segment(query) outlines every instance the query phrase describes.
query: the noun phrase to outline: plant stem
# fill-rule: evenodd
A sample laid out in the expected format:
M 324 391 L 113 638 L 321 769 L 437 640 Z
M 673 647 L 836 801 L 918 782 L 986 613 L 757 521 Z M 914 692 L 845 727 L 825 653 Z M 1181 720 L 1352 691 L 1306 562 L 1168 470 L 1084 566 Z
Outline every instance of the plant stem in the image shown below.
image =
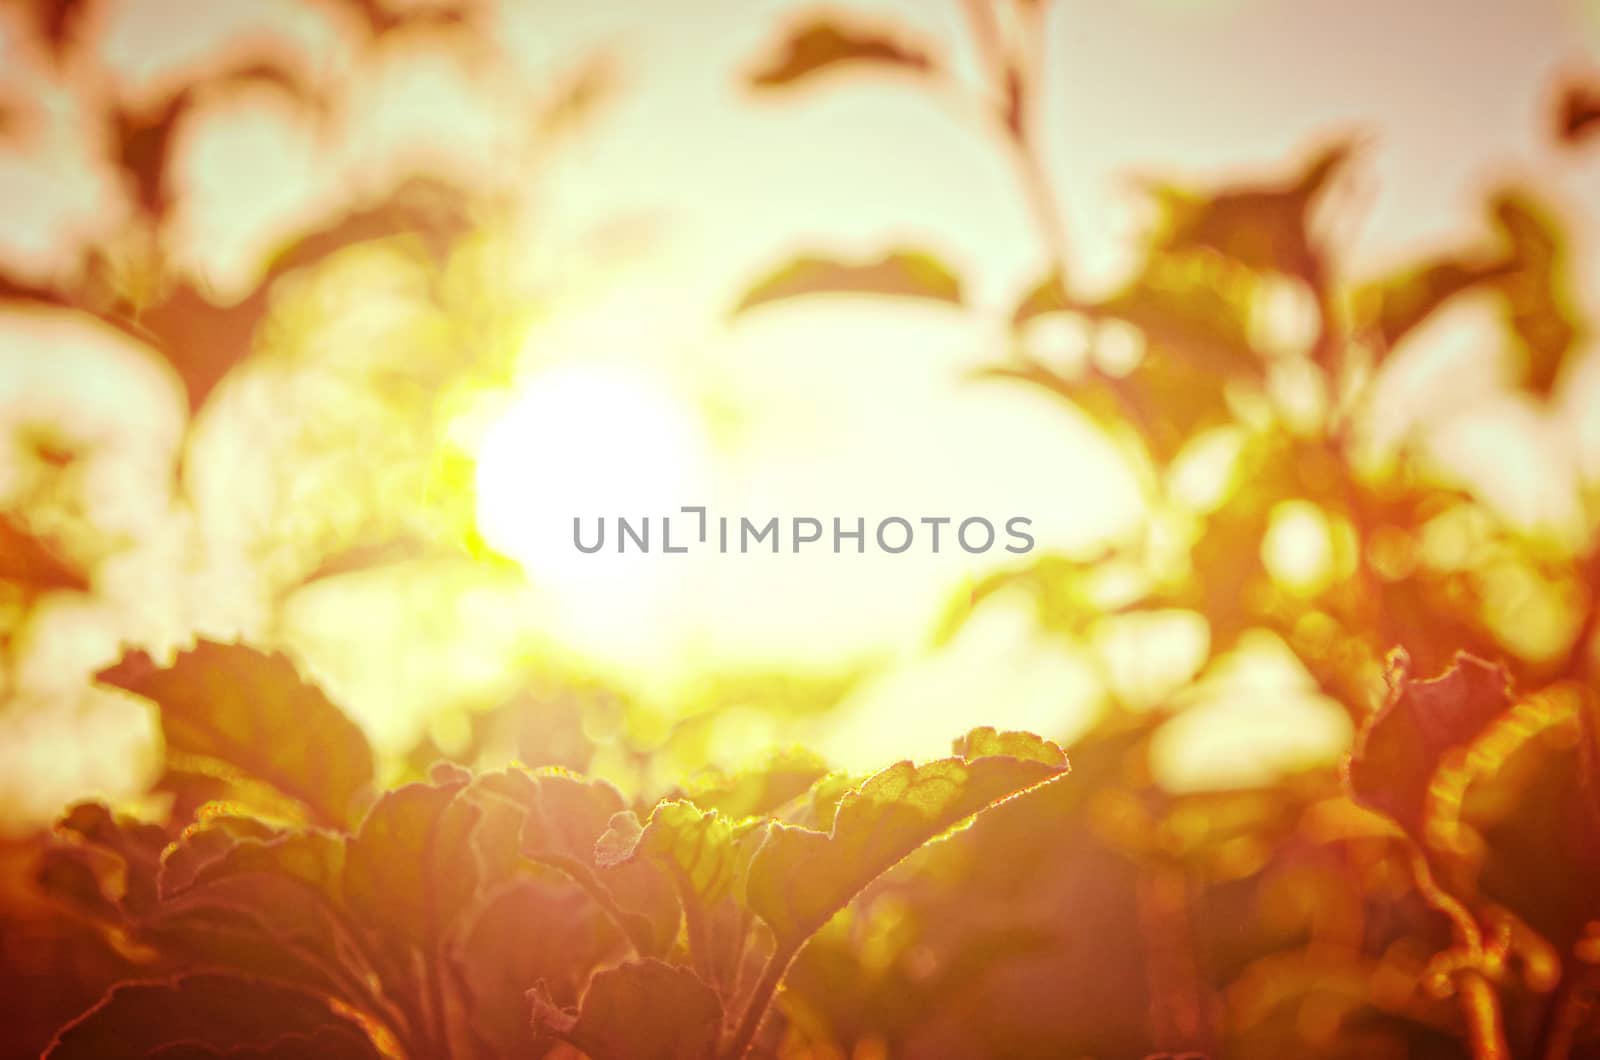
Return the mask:
M 1475 969 L 1464 969 L 1458 974 L 1456 988 L 1467 1023 L 1473 1060 L 1509 1060 L 1511 1055 L 1506 1040 L 1499 1000 L 1488 978 Z
M 1065 227 L 1038 149 L 1033 125 L 1046 48 L 1043 5 L 1038 8 L 1037 21 L 1029 28 L 1034 50 L 1025 60 L 1008 57 L 989 0 L 962 0 L 962 8 L 988 76 L 1000 80 L 1005 93 L 999 116 L 1013 154 L 1022 188 L 1046 249 L 1052 270 L 1059 276 L 1065 271 Z
M 749 1049 L 766 1015 L 778 987 L 798 951 L 798 946 L 778 943 L 767 961 L 760 979 L 743 1013 L 739 1024 L 722 1055 L 722 1060 L 741 1060 Z
M 1535 1053 L 1540 1060 L 1568 1060 L 1577 1034 L 1587 1018 L 1593 1005 L 1593 989 L 1596 972 L 1594 965 L 1580 965 L 1565 972 L 1552 1000 L 1539 1034 L 1539 1043 Z

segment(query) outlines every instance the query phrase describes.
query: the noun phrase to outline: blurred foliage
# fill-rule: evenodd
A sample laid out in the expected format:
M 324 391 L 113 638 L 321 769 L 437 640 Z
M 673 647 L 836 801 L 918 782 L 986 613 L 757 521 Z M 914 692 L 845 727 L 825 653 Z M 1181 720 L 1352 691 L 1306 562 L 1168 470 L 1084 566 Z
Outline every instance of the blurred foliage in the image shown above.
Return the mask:
M 1036 218 L 1046 261 L 1006 314 L 1012 348 L 977 377 L 1046 391 L 1104 427 L 1137 470 L 1151 517 L 1137 534 L 1090 555 L 1043 555 L 987 578 L 950 609 L 947 637 L 992 597 L 1031 600 L 1040 628 L 1092 649 L 1118 623 L 1185 613 L 1204 621 L 1208 650 L 1192 682 L 1144 701 L 1119 701 L 1067 750 L 1037 735 L 975 730 L 946 759 L 852 778 L 797 750 L 742 772 L 700 772 L 711 717 L 742 710 L 788 717 L 830 709 L 862 675 L 716 674 L 683 705 L 641 704 L 599 678 L 532 659 L 500 703 L 461 702 L 404 759 L 385 763 L 337 704 L 281 654 L 203 639 L 164 665 L 131 650 L 99 681 L 150 701 L 165 741 L 164 769 L 138 813 L 92 801 L 71 807 L 53 830 L 0 846 L 0 986 L 23 1001 L 6 1056 L 339 1056 L 844 1057 L 886 1056 L 1577 1057 L 1599 1052 L 1600 704 L 1600 509 L 1586 491 L 1574 533 L 1528 526 L 1440 472 L 1416 437 L 1383 443 L 1374 387 L 1446 305 L 1473 295 L 1497 305 L 1529 404 L 1554 402 L 1587 335 L 1559 216 L 1528 187 L 1507 187 L 1484 204 L 1492 237 L 1376 278 L 1346 276 L 1320 207 L 1360 158 L 1360 143 L 1333 140 L 1280 178 L 1209 188 L 1183 182 L 1147 186 L 1157 216 L 1127 283 L 1103 296 L 1079 289 L 1037 149 L 1039 59 L 1001 34 L 990 4 L 964 4 L 985 69 L 984 104 Z M 195 431 L 236 374 L 317 354 L 283 338 L 285 318 L 347 317 L 349 301 L 323 300 L 355 257 L 430 302 L 429 341 L 344 367 L 333 404 L 375 414 L 361 424 L 319 422 L 280 453 L 286 511 L 336 514 L 265 532 L 257 559 L 279 595 L 386 566 L 475 553 L 463 473 L 441 441 L 453 397 L 507 370 L 498 324 L 511 309 L 475 288 L 493 195 L 418 173 L 287 236 L 242 298 L 224 298 L 168 260 L 172 143 L 186 114 L 216 93 L 263 86 L 316 110 L 320 91 L 297 68 L 252 55 L 138 106 L 104 99 L 105 158 L 124 180 L 132 212 L 63 277 L 0 276 L 0 298 L 87 314 L 148 348 L 179 377 Z M 1152 778 L 1152 747 L 1194 687 L 1263 631 L 1286 646 L 1359 732 L 1343 770 L 1312 768 L 1260 787 L 1174 793 Z M 751 91 L 782 93 L 847 63 L 943 82 L 946 61 L 911 33 L 834 14 L 797 24 L 749 69 Z M 103 553 L 44 492 L 0 522 L 7 644 L 42 596 L 92 592 Z M 964 278 L 930 252 L 899 245 L 871 261 L 809 253 L 751 282 L 736 311 L 828 292 L 929 299 L 962 310 Z M 474 5 L 341 3 L 372 43 L 396 33 L 473 34 Z M 59 62 L 72 58 L 83 3 L 35 4 L 34 34 Z M 1575 151 L 1591 147 L 1596 89 L 1576 83 L 1561 95 L 1555 133 Z M 528 126 L 548 136 L 605 93 L 593 65 Z M 385 501 L 398 488 L 439 500 L 421 519 L 397 526 Z M 44 478 L 71 473 L 75 453 L 47 437 L 32 440 Z M 1006 5 L 1023 38 L 1042 33 L 1045 2 Z M 174 504 L 193 503 L 192 463 L 173 460 Z M 319 459 L 342 470 L 314 489 L 304 471 Z M 1081 336 L 1081 349 L 1053 349 L 1051 334 Z

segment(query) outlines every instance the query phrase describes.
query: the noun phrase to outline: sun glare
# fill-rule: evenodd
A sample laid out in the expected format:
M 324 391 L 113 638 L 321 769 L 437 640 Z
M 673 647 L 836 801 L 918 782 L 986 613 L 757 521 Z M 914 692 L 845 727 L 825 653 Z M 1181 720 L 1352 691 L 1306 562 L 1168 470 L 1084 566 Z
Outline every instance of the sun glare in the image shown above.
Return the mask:
M 535 584 L 591 592 L 626 581 L 627 592 L 642 588 L 639 581 L 660 564 L 641 563 L 638 553 L 619 555 L 610 539 L 598 553 L 586 554 L 574 547 L 574 519 L 581 519 L 591 541 L 599 517 L 659 518 L 700 497 L 707 477 L 707 453 L 702 426 L 693 410 L 666 383 L 638 370 L 587 364 L 555 368 L 528 379 L 507 409 L 487 430 L 479 450 L 476 477 L 479 528 L 489 546 L 517 561 Z

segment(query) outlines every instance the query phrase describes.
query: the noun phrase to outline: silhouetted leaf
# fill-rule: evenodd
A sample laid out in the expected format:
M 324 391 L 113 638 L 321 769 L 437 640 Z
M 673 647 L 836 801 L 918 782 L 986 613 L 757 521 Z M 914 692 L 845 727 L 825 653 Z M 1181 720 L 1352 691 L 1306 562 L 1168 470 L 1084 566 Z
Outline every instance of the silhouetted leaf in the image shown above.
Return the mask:
M 9 514 L 0 514 L 0 580 L 16 584 L 34 592 L 57 590 L 87 591 L 89 587 L 87 578 L 43 541 L 25 529 L 17 518 Z
M 1054 780 L 1068 772 L 1067 758 L 1057 750 L 1054 763 L 1006 756 L 944 759 L 918 767 L 904 761 L 872 776 L 840 801 L 830 834 L 784 825 L 774 825 L 750 865 L 747 892 L 750 906 L 773 930 L 781 950 L 798 947 L 868 884 L 914 850 L 999 801 Z M 1029 754 L 1038 754 L 1047 745 L 1042 741 Z M 978 736 L 980 747 L 989 738 Z
M 1359 733 L 1345 770 L 1347 783 L 1355 800 L 1394 819 L 1419 842 L 1426 841 L 1426 801 L 1430 783 L 1447 754 L 1465 749 L 1509 708 L 1513 702 L 1505 670 L 1469 655 L 1458 655 L 1453 666 L 1435 679 L 1420 680 L 1409 677 L 1407 657 L 1400 653 L 1392 663 L 1389 697 L 1381 709 L 1371 715 Z
M 816 294 L 860 294 L 909 297 L 958 304 L 962 298 L 960 279 L 940 262 L 923 252 L 898 248 L 871 262 L 853 263 L 815 256 L 800 257 L 772 272 L 749 288 L 733 311 L 739 313 L 775 301 Z
M 98 674 L 99 681 L 156 701 L 168 748 L 220 761 L 298 801 L 319 824 L 346 825 L 357 816 L 373 777 L 372 755 L 363 733 L 315 686 L 304 680 L 290 661 L 281 654 L 268 655 L 246 646 L 199 640 L 195 647 L 179 654 L 171 667 L 159 668 L 142 650 L 129 653 L 116 665 Z
M 87 0 L 36 0 L 31 6 L 37 30 L 51 55 L 59 62 L 64 58 L 70 46 L 75 42 L 77 25 L 85 8 L 89 5 Z
M 1520 340 L 1526 356 L 1523 386 L 1541 396 L 1549 396 L 1567 357 L 1576 346 L 1579 335 L 1566 245 L 1554 219 L 1524 194 L 1511 192 L 1500 195 L 1494 203 L 1495 218 L 1510 244 L 1511 272 L 1499 281 L 1506 303 L 1509 325 Z
M 1562 95 L 1557 119 L 1557 134 L 1564 143 L 1574 146 L 1584 144 L 1600 127 L 1600 84 L 1574 82 L 1567 86 Z
M 812 22 L 796 30 L 784 39 L 782 53 L 750 75 L 749 82 L 764 89 L 789 85 L 827 69 L 846 63 L 863 63 L 924 72 L 931 65 L 928 56 L 921 51 L 878 34 L 846 28 L 826 19 Z
M 1166 214 L 1158 245 L 1167 250 L 1203 248 L 1222 254 L 1250 268 L 1286 273 L 1316 284 L 1324 277 L 1320 251 L 1313 243 L 1309 227 L 1309 211 L 1334 176 L 1348 163 L 1355 151 L 1352 143 L 1336 143 L 1315 154 L 1295 177 L 1284 183 L 1228 187 L 1213 194 L 1199 194 L 1171 185 L 1152 186 Z
M 116 986 L 100 1004 L 62 1029 L 46 1055 L 52 1060 L 104 1060 L 110 1056 L 137 1057 L 167 1055 L 158 1050 L 179 1045 L 213 1050 L 215 1055 L 232 1056 L 234 1049 L 267 1050 L 259 1055 L 276 1055 L 269 1050 L 286 1036 L 300 1036 L 317 1042 L 317 1056 L 337 1060 L 379 1060 L 379 1053 L 357 1026 L 334 1013 L 322 997 L 284 985 L 220 974 L 196 974 L 161 983 L 129 983 Z
M 1410 268 L 1398 275 L 1368 286 L 1356 294 L 1358 312 L 1374 327 L 1381 351 L 1385 354 L 1449 300 L 1466 291 L 1477 289 L 1508 274 L 1512 267 L 1509 261 L 1447 258 L 1424 265 Z
M 1475 870 L 1474 888 L 1490 901 L 1511 911 L 1554 947 L 1563 964 L 1574 964 L 1574 944 L 1595 933 L 1600 916 L 1600 893 L 1591 882 L 1600 877 L 1600 730 L 1593 700 L 1578 686 L 1560 683 L 1521 700 L 1475 745 L 1473 759 L 1464 767 L 1470 775 L 1460 806 L 1460 817 L 1481 840 L 1464 860 Z
M 116 899 L 122 908 L 135 915 L 141 914 L 154 906 L 157 897 L 160 859 L 168 840 L 167 834 L 159 826 L 115 813 L 102 803 L 87 802 L 74 805 L 57 824 L 57 831 L 114 856 L 120 864 L 120 871 L 115 874 Z
M 471 5 L 459 2 L 396 4 L 383 0 L 342 0 L 343 4 L 360 15 L 370 40 L 375 41 L 394 33 L 409 31 L 432 32 L 462 26 L 468 21 Z
M 702 1060 L 715 1055 L 722 1019 L 722 1005 L 715 992 L 692 971 L 653 960 L 626 963 L 594 974 L 576 1014 L 559 1008 L 542 985 L 532 992 L 534 1028 L 540 1035 L 561 1039 L 582 1050 L 593 1060 Z

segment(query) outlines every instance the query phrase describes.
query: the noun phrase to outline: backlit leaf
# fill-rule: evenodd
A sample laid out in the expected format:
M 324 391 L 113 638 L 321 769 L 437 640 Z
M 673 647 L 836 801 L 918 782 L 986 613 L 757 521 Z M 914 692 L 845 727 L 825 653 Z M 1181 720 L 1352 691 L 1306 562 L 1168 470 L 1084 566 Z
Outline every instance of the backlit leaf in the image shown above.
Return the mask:
M 849 902 L 864 887 L 916 849 L 997 802 L 1056 779 L 1068 771 L 1066 756 L 1058 752 L 1050 762 L 1041 742 L 1025 746 L 1032 759 L 1003 756 L 943 759 L 919 767 L 904 761 L 873 776 L 841 799 L 830 834 L 784 825 L 774 826 L 750 865 L 747 893 L 750 906 L 774 931 L 780 947 L 796 947 Z M 976 735 L 978 747 L 999 739 L 991 735 Z
M 831 294 L 860 294 L 917 298 L 958 305 L 962 299 L 961 280 L 945 265 L 922 251 L 895 248 L 874 261 L 846 262 L 819 256 L 802 256 L 775 270 L 750 287 L 733 311 L 739 313 L 773 302 L 810 295 Z
M 1554 218 L 1525 194 L 1510 192 L 1501 195 L 1494 204 L 1495 218 L 1510 245 L 1512 271 L 1498 282 L 1505 298 L 1507 319 L 1525 354 L 1523 386 L 1541 396 L 1549 395 L 1580 336 L 1566 244 Z
M 840 64 L 870 64 L 919 71 L 928 69 L 931 61 L 923 52 L 882 35 L 848 28 L 827 20 L 818 20 L 798 29 L 784 40 L 782 53 L 750 75 L 750 83 L 763 89 L 789 85 Z
M 1426 802 L 1431 781 L 1448 754 L 1465 749 L 1513 704 L 1504 669 L 1462 653 L 1450 668 L 1434 679 L 1420 680 L 1409 677 L 1407 657 L 1398 655 L 1391 673 L 1388 701 L 1363 725 L 1346 766 L 1346 781 L 1355 800 L 1392 818 L 1417 840 L 1424 841 Z
M 203 867 L 222 858 L 243 839 L 266 840 L 275 834 L 272 828 L 254 817 L 231 814 L 217 813 L 187 827 L 176 842 L 162 854 L 159 883 L 163 897 L 190 886 Z
M 87 578 L 54 549 L 28 531 L 12 514 L 0 514 L 0 581 L 11 582 L 33 591 L 65 590 L 86 591 L 90 587 Z
M 774 751 L 761 765 L 732 773 L 710 772 L 699 776 L 684 788 L 683 797 L 703 809 L 717 810 L 731 818 L 770 814 L 804 793 L 820 778 L 828 772 L 826 765 L 816 754 L 800 749 Z
M 302 804 L 317 823 L 338 826 L 350 824 L 358 815 L 373 776 L 372 755 L 363 733 L 314 685 L 303 679 L 288 658 L 241 645 L 201 640 L 167 667 L 157 667 L 147 654 L 137 650 L 97 676 L 100 681 L 156 701 L 168 748 L 220 761 L 268 785 Z
M 1561 140 L 1568 145 L 1582 145 L 1593 136 L 1600 127 L 1600 85 L 1592 83 L 1573 83 L 1567 87 L 1562 96 L 1558 116 L 1557 133 Z
M 1293 178 L 1281 183 L 1228 187 L 1209 195 L 1167 185 L 1157 185 L 1154 189 L 1165 213 L 1160 243 L 1166 249 L 1204 248 L 1226 256 L 1250 268 L 1281 272 L 1315 282 L 1322 278 L 1321 254 L 1311 238 L 1309 211 L 1337 173 L 1347 165 L 1354 153 L 1353 144 L 1337 142 L 1314 155 Z
M 128 983 L 117 986 L 94 1008 L 62 1029 L 46 1055 L 52 1060 L 104 1060 L 109 1057 L 143 1057 L 173 1045 L 211 1049 L 218 1055 L 231 1056 L 234 1049 L 263 1050 L 292 1034 L 316 1040 L 319 1057 L 378 1060 L 379 1054 L 358 1026 L 335 1014 L 322 997 L 284 985 L 220 974 L 196 974 L 161 983 Z
M 646 825 L 641 829 L 632 813 L 617 815 L 596 846 L 596 861 L 604 867 L 620 864 L 638 857 L 649 857 L 668 867 L 706 904 L 714 902 L 725 894 L 734 877 L 733 851 L 736 824 L 716 811 L 704 811 L 685 801 L 661 802 L 654 808 Z
M 543 1036 L 559 1038 L 582 1050 L 593 1060 L 698 1060 L 715 1055 L 722 1019 L 722 1005 L 715 992 L 692 971 L 653 960 L 626 963 L 594 974 L 576 1014 L 557 1007 L 542 986 L 532 993 L 534 1029 Z
M 465 867 L 442 865 L 448 830 L 455 824 L 445 813 L 463 784 L 434 785 L 410 784 L 389 792 L 380 798 L 347 845 L 342 881 L 343 897 L 349 907 L 377 926 L 387 927 L 394 937 L 427 947 L 437 940 L 441 926 L 441 875 L 466 871 Z

